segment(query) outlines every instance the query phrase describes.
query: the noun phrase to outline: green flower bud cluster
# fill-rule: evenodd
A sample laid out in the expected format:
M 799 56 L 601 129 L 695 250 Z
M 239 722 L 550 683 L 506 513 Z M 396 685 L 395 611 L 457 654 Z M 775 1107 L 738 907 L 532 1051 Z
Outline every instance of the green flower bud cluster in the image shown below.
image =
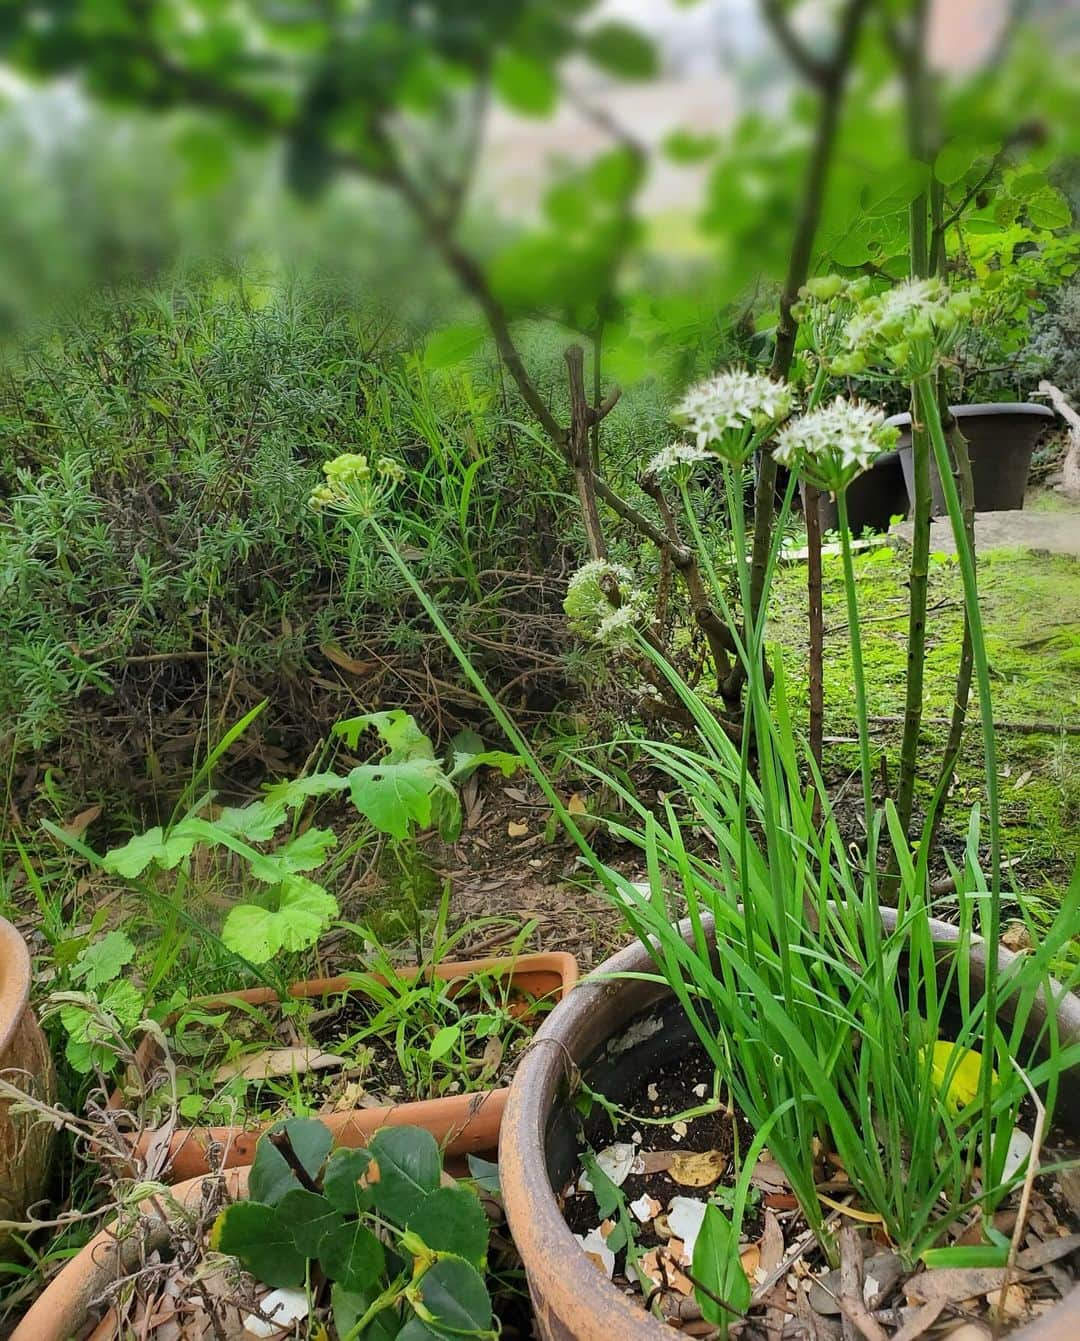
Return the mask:
M 940 279 L 906 280 L 884 292 L 872 296 L 859 303 L 846 325 L 843 336 L 844 350 L 832 363 L 832 371 L 840 375 L 857 375 L 872 365 L 883 365 L 908 378 L 927 374 L 951 347 L 962 323 L 971 317 L 974 304 L 973 292 L 965 290 L 952 290 Z
M 843 304 L 852 305 L 860 303 L 867 299 L 871 292 L 872 282 L 870 276 L 860 276 L 851 280 L 835 273 L 811 279 L 798 290 L 798 301 L 792 306 L 792 317 L 801 323 L 813 317 L 818 309 Z
M 364 453 L 344 453 L 324 464 L 325 482 L 314 489 L 309 500 L 311 506 L 320 510 L 329 510 L 360 517 L 372 517 L 378 512 L 387 494 L 405 479 L 405 471 L 398 462 L 388 457 L 378 457 L 372 466 Z

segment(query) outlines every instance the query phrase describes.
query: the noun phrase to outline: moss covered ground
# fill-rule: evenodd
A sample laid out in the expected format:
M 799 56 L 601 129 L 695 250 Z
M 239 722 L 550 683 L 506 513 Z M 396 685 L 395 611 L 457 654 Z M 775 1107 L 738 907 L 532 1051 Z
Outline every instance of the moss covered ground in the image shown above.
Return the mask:
M 993 683 L 993 705 L 1002 778 L 1003 844 L 1016 888 L 1050 896 L 1067 882 L 1080 855 L 1080 737 L 1064 729 L 1080 727 L 1080 560 L 1011 549 L 980 554 L 979 576 Z M 903 712 L 907 639 L 907 564 L 904 550 L 886 544 L 856 557 L 869 713 L 880 718 L 898 718 Z M 925 665 L 925 724 L 922 737 L 919 803 L 926 804 L 938 769 L 952 705 L 963 628 L 960 573 L 954 556 L 934 555 L 931 562 Z M 838 783 L 856 765 L 854 703 L 840 558 L 824 557 L 826 767 Z M 784 665 L 794 706 L 805 715 L 807 695 L 806 567 L 792 562 L 778 576 L 773 637 L 784 650 Z M 972 716 L 941 836 L 947 845 L 966 829 L 972 806 L 981 802 L 984 767 L 977 718 Z M 898 722 L 881 721 L 874 736 L 895 786 L 901 728 Z M 1009 725 L 1038 723 L 1051 729 L 1031 734 L 1009 729 Z

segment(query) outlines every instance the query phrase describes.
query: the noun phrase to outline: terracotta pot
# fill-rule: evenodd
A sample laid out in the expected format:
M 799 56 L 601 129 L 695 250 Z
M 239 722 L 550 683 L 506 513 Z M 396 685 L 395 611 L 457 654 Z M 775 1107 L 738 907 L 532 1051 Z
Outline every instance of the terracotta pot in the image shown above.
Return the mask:
M 553 1189 L 564 1186 L 577 1162 L 573 1117 L 567 1102 L 567 1074 L 571 1066 L 584 1072 L 593 1086 L 602 1090 L 603 1075 L 617 1073 L 631 1051 L 641 1052 L 635 1071 L 640 1075 L 679 1044 L 673 1036 L 681 1028 L 689 1039 L 689 1025 L 674 996 L 664 984 L 616 977 L 630 973 L 655 973 L 655 966 L 644 948 L 636 943 L 606 961 L 595 972 L 605 980 L 586 980 L 554 1011 L 536 1035 L 515 1076 L 504 1119 L 499 1151 L 500 1177 L 508 1223 L 528 1276 L 540 1341 L 671 1341 L 671 1329 L 651 1317 L 635 1300 L 602 1276 L 585 1256 L 564 1220 Z M 1075 1341 L 1080 1335 L 1080 1290 L 1078 1286 L 1062 1303 L 1036 1321 L 1010 1334 L 1010 1341 Z M 1056 1010 L 1062 1044 L 1080 1041 L 1080 997 L 1063 993 Z M 632 1021 L 659 1016 L 664 1024 L 640 1045 L 619 1047 Z M 1062 1095 L 1060 1112 L 1076 1114 L 1080 1083 L 1080 1067 L 1068 1074 L 1069 1095 Z M 981 984 L 985 955 L 981 946 L 974 947 L 970 967 L 973 991 Z M 955 929 L 934 921 L 934 938 L 943 942 L 956 939 Z M 1030 1023 L 1033 1037 L 1046 1013 L 1035 1008 Z M 1001 950 L 1002 968 L 1016 957 Z M 882 910 L 887 925 L 895 923 L 888 910 Z
M 0 1075 L 11 1084 L 50 1104 L 55 1098 L 55 1073 L 47 1043 L 29 1003 L 31 968 L 29 953 L 23 939 L 11 924 L 0 918 Z M 52 1128 L 27 1114 L 12 1115 L 10 1101 L 0 1098 L 0 1220 L 22 1220 L 28 1207 L 41 1197 L 47 1176 L 54 1135 Z M 0 1231 L 0 1250 L 10 1237 Z
M 107 1312 L 98 1326 L 93 1328 L 95 1305 L 113 1283 L 134 1271 L 144 1256 L 168 1244 L 170 1212 L 168 1201 L 160 1196 L 141 1203 L 138 1232 L 119 1233 L 118 1221 L 98 1233 L 51 1281 L 16 1327 L 9 1341 L 64 1341 L 88 1335 L 88 1341 L 106 1341 L 116 1335 L 115 1318 Z M 202 1196 L 204 1187 L 217 1178 L 213 1176 L 192 1179 L 175 1185 L 168 1194 L 175 1204 L 194 1209 Z M 249 1168 L 239 1168 L 225 1173 L 225 1191 L 230 1200 L 246 1196 Z
M 977 403 L 950 407 L 967 442 L 971 462 L 977 511 L 1022 510 L 1032 455 L 1039 436 L 1054 420 L 1054 413 L 1045 406 L 1029 403 Z M 910 414 L 893 415 L 887 422 L 900 428 L 899 451 L 909 500 L 914 507 L 914 461 L 911 441 Z M 935 462 L 931 459 L 932 516 L 948 515 Z
M 448 1156 L 495 1151 L 508 1089 L 504 1088 L 375 1108 L 362 1108 L 322 1116 L 337 1145 L 355 1146 L 364 1144 L 377 1129 L 390 1125 L 414 1125 L 431 1131 Z M 435 977 L 449 981 L 463 980 L 481 971 L 508 976 L 513 990 L 534 998 L 560 999 L 577 982 L 578 970 L 573 955 L 558 952 L 520 956 L 515 959 L 485 959 L 438 965 L 433 970 Z M 223 1168 L 249 1165 L 254 1157 L 255 1145 L 266 1124 L 250 1126 L 199 1126 L 174 1132 L 168 1140 L 168 1165 L 160 1177 L 175 1182 L 210 1172 L 207 1153 L 211 1143 L 223 1150 Z M 291 997 L 305 999 L 334 995 L 350 990 L 350 978 L 340 976 L 297 983 L 288 989 Z M 263 1007 L 279 1000 L 273 989 L 253 989 L 217 997 L 202 998 L 192 1003 L 213 1009 L 240 1002 Z M 148 1036 L 135 1054 L 143 1077 L 148 1080 L 161 1058 L 157 1044 Z M 148 1130 L 133 1141 L 133 1157 L 144 1161 L 158 1135 Z M 109 1107 L 125 1108 L 123 1096 L 116 1090 L 109 1098 Z M 424 971 L 417 968 L 401 969 L 399 976 L 409 981 Z M 178 1012 L 164 1022 L 166 1034 L 178 1017 Z

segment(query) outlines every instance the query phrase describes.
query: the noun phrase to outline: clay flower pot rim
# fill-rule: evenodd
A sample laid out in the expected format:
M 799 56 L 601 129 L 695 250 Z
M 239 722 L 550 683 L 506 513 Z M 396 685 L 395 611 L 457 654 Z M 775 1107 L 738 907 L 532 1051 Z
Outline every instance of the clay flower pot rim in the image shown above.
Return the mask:
M 499 1153 L 500 1177 L 508 1224 L 529 1278 L 539 1335 L 543 1341 L 635 1341 L 670 1341 L 671 1328 L 657 1321 L 589 1262 L 562 1216 L 547 1173 L 546 1134 L 548 1119 L 558 1102 L 559 1084 L 567 1072 L 613 1035 L 616 1025 L 650 1004 L 622 1007 L 618 997 L 630 990 L 637 994 L 652 993 L 651 1005 L 663 997 L 663 985 L 625 976 L 656 970 L 644 947 L 635 941 L 599 966 L 551 1014 L 538 1031 L 514 1078 L 501 1133 Z M 1075 1341 L 1080 1335 L 1080 1289 L 1080 1284 L 1052 1310 L 1009 1335 L 1009 1341 Z M 1055 1004 L 1061 1030 L 1080 1041 L 1080 997 L 1063 991 Z M 931 932 L 937 944 L 957 940 L 957 928 L 931 918 Z M 980 941 L 972 947 L 972 977 L 979 982 L 986 949 Z M 881 909 L 885 927 L 895 926 L 894 910 Z M 1000 948 L 998 961 L 1005 966 L 1017 956 Z M 688 921 L 679 927 L 688 940 L 694 935 Z
M 495 1150 L 509 1089 L 503 1087 L 366 1109 L 360 1108 L 322 1115 L 337 1145 L 361 1145 L 380 1127 L 391 1125 L 424 1126 L 451 1155 Z M 396 976 L 407 981 L 427 975 L 453 983 L 485 972 L 506 976 L 523 990 L 564 996 L 578 980 L 577 960 L 567 952 L 545 952 L 511 957 L 496 957 L 402 968 Z M 166 1181 L 179 1182 L 209 1173 L 208 1146 L 222 1146 L 226 1169 L 251 1163 L 258 1137 L 269 1123 L 251 1125 L 181 1126 L 169 1137 L 167 1168 L 160 1176 Z M 386 981 L 385 975 L 358 972 L 291 984 L 287 995 L 297 1000 L 351 991 L 362 991 L 364 978 Z M 255 988 L 194 999 L 191 1004 L 212 1008 L 238 1001 L 253 1005 L 265 1005 L 282 999 L 272 988 Z M 157 1062 L 154 1037 L 147 1035 L 136 1050 L 136 1060 L 145 1077 Z M 144 1130 L 132 1144 L 133 1159 L 144 1160 L 157 1139 L 155 1130 Z M 108 1106 L 117 1110 L 127 1106 L 118 1088 L 109 1097 Z M 166 1032 L 179 1016 L 179 1010 L 164 1021 Z M 530 979 L 542 979 L 543 986 L 529 987 Z
M 1022 416 L 1029 416 L 1051 420 L 1055 418 L 1054 412 L 1048 407 L 1030 402 L 989 402 L 985 403 L 967 403 L 949 406 L 950 413 L 956 418 L 1011 414 Z M 910 426 L 911 418 L 909 411 L 890 416 L 885 422 L 889 425 L 905 428 Z
M 169 1221 L 161 1219 L 161 1208 L 168 1212 L 170 1199 L 186 1208 L 193 1207 L 201 1196 L 204 1185 L 218 1179 L 219 1175 L 203 1175 L 175 1185 L 159 1196 L 145 1201 L 139 1206 L 140 1232 L 120 1235 L 120 1221 L 114 1221 L 90 1240 L 56 1275 L 16 1326 L 9 1341 L 67 1341 L 84 1327 L 91 1307 L 117 1279 L 118 1271 L 135 1267 L 143 1246 L 150 1238 L 161 1235 Z M 234 1200 L 246 1197 L 249 1168 L 227 1170 L 223 1176 L 226 1194 Z
M 29 999 L 31 976 L 31 964 L 29 952 L 23 938 L 14 926 L 5 919 L 0 918 L 0 1057 L 4 1054 L 10 1043 Z

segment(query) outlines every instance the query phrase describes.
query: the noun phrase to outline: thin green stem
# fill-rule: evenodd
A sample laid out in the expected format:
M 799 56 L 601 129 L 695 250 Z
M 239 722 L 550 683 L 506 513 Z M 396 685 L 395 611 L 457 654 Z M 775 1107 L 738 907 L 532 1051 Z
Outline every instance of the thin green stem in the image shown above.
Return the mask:
M 980 1077 L 984 1160 L 990 1172 L 987 1183 L 993 1181 L 993 1066 L 996 1047 L 997 980 L 1001 890 L 1000 803 L 989 666 L 978 594 L 975 558 L 965 530 L 962 504 L 950 467 L 948 451 L 942 427 L 933 374 L 925 374 L 915 379 L 914 390 L 919 409 L 926 423 L 938 469 L 957 548 L 971 640 L 983 738 L 988 818 L 990 829 L 990 896 L 982 929 L 986 945 L 984 1042 Z

